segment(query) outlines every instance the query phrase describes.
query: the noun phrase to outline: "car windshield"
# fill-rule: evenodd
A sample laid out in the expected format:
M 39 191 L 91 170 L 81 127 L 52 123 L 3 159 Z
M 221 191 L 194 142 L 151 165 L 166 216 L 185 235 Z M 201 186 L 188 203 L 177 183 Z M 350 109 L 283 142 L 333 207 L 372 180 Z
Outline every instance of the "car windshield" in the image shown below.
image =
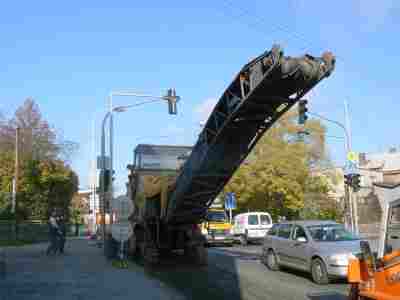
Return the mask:
M 270 217 L 267 215 L 260 215 L 260 219 L 261 225 L 270 225 L 271 223 Z
M 258 215 L 249 215 L 248 218 L 248 224 L 251 225 L 258 225 L 259 221 L 258 223 Z
M 328 225 L 322 225 L 318 225 L 308 226 L 308 229 L 314 241 L 325 241 L 329 242 L 336 241 L 348 241 L 359 240 L 359 237 L 358 237 L 347 230 L 341 225 L 330 224 Z
M 225 222 L 227 218 L 225 212 L 221 211 L 217 211 L 219 212 L 208 212 L 207 216 L 207 220 L 213 222 Z

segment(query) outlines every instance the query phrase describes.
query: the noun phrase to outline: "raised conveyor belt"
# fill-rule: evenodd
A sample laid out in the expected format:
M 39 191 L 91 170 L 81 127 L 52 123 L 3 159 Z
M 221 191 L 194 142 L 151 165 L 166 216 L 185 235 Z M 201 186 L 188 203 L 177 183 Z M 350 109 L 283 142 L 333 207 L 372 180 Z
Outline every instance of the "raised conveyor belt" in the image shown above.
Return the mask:
M 278 45 L 246 64 L 220 98 L 204 127 L 196 143 L 179 176 L 174 190 L 169 198 L 166 219 L 169 224 L 181 224 L 198 223 L 203 219 L 209 206 L 242 162 L 246 158 L 261 136 L 272 126 L 274 122 L 320 81 L 332 73 L 336 61 L 330 52 L 326 52 L 319 59 L 308 55 L 298 58 L 284 57 L 282 49 Z

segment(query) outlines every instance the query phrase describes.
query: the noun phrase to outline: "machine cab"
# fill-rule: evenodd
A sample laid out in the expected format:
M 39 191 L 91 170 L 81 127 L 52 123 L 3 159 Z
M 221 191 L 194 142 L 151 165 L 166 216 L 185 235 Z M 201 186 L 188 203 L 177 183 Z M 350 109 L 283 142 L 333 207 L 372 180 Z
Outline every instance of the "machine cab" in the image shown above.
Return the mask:
M 381 206 L 383 214 L 381 223 L 379 244 L 377 256 L 373 255 L 368 242 L 361 241 L 361 253 L 359 259 L 352 260 L 349 266 L 348 273 L 348 280 L 351 285 L 349 299 L 354 300 L 364 299 L 379 300 L 390 300 L 399 299 L 400 293 L 400 184 L 382 183 L 374 183 L 375 191 Z
M 385 247 L 385 254 L 393 253 L 391 252 L 396 251 L 400 251 L 400 199 L 396 200 L 389 207 L 388 212 L 388 216 L 386 236 Z
M 400 251 L 400 184 L 382 183 L 374 183 L 375 191 L 378 197 L 383 214 L 382 215 L 382 220 L 381 224 L 380 233 L 381 238 L 379 242 L 378 254 L 378 258 L 382 258 L 387 254 L 389 254 L 396 250 Z

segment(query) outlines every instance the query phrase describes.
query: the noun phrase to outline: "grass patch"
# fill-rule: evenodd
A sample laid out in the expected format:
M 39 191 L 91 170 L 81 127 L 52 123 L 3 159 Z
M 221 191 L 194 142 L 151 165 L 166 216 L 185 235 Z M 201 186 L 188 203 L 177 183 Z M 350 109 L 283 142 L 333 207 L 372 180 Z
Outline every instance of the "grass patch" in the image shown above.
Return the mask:
M 0 247 L 20 246 L 29 245 L 34 243 L 34 241 L 20 240 L 0 240 Z

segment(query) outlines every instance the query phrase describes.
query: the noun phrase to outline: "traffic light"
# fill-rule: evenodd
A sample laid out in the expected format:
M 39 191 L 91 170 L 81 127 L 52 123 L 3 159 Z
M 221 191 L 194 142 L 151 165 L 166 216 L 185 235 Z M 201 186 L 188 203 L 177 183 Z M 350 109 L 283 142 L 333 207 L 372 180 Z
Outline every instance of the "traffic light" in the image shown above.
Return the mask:
M 165 98 L 168 102 L 168 108 L 169 114 L 174 115 L 178 114 L 177 113 L 177 102 L 179 101 L 180 97 L 176 95 L 176 93 L 175 89 L 168 89 L 167 92 L 166 96 L 164 96 L 164 100 Z
M 110 182 L 115 180 L 115 177 L 113 176 L 115 173 L 114 169 L 111 174 L 111 170 L 107 169 L 100 171 L 100 185 L 99 183 L 100 188 L 100 192 L 107 191 L 109 191 L 110 185 L 112 183 Z
M 103 174 L 104 180 L 104 190 L 107 191 L 109 190 L 110 183 L 110 179 L 111 175 L 110 170 L 106 169 Z
M 99 191 L 100 193 L 103 192 L 104 188 L 103 189 L 104 185 L 104 170 L 100 170 L 99 177 Z
M 344 175 L 345 179 L 345 184 L 351 187 L 355 192 L 359 191 L 361 187 L 360 180 L 361 175 L 359 174 L 346 174 L 348 175 Z
M 352 184 L 352 179 L 351 175 L 353 174 L 346 174 L 348 175 L 344 175 L 345 181 L 345 185 L 351 186 Z
M 360 184 L 360 174 L 353 174 L 352 180 L 352 184 L 353 190 L 357 192 L 358 191 L 359 191 L 361 187 Z
M 298 123 L 301 124 L 305 124 L 308 118 L 307 114 L 306 114 L 308 110 L 306 106 L 308 102 L 307 100 L 300 100 L 298 104 L 298 110 L 299 118 Z

